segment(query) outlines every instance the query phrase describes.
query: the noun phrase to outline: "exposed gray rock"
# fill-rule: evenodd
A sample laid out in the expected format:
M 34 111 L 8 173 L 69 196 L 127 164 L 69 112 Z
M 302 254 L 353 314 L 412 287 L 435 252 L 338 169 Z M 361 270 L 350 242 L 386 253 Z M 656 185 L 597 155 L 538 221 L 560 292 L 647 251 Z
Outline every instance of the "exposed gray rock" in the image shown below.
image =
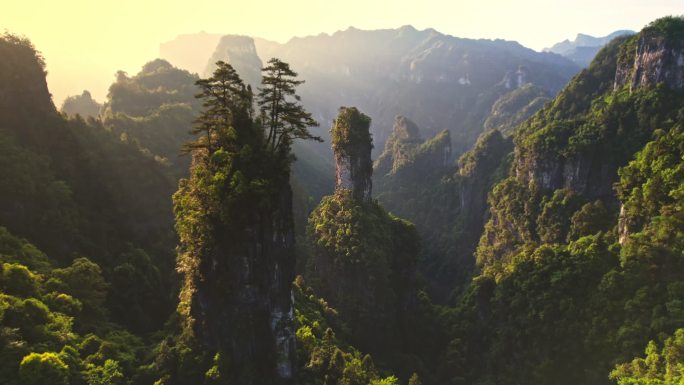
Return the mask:
M 333 148 L 336 167 L 336 190 L 346 189 L 351 191 L 354 199 L 365 202 L 370 202 L 371 198 L 372 182 L 371 178 L 373 170 L 371 157 L 372 143 L 369 131 L 370 125 L 370 119 L 353 107 L 342 107 L 333 127 Z
M 642 87 L 650 87 L 662 82 L 674 89 L 684 89 L 684 47 L 681 42 L 655 34 L 642 33 L 639 38 L 633 59 L 618 63 L 614 86 L 616 90 L 627 84 L 632 90 Z
M 205 77 L 211 76 L 215 68 L 215 63 L 220 60 L 232 65 L 236 71 L 246 84 L 250 84 L 255 91 L 261 82 L 261 69 L 263 65 L 261 58 L 258 56 L 253 38 L 247 36 L 233 35 L 226 35 L 221 38 L 213 54 L 207 63 L 204 72 Z M 268 60 L 269 58 L 263 59 Z

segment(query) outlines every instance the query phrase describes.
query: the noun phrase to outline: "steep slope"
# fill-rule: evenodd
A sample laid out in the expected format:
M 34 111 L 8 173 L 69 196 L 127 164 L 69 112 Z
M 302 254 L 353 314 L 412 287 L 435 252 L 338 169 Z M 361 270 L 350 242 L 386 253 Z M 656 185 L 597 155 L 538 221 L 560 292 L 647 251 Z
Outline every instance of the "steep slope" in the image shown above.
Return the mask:
M 474 267 L 472 255 L 481 233 L 487 208 L 486 198 L 491 186 L 504 176 L 509 163 L 508 155 L 512 150 L 512 141 L 503 137 L 499 131 L 494 130 L 483 133 L 473 148 L 461 156 L 458 162 L 452 161 L 450 133 L 446 131 L 422 141 L 417 125 L 400 115 L 395 122 L 394 132 L 386 143 L 385 150 L 375 163 L 374 183 L 377 198 L 389 211 L 414 222 L 423 242 L 418 268 L 427 279 L 432 297 L 441 302 L 446 301 L 453 289 L 462 289 L 467 283 Z
M 608 374 L 615 364 L 637 356 L 649 340 L 662 342 L 684 324 L 679 304 L 682 286 L 681 155 L 681 132 L 684 122 L 684 93 L 677 78 L 684 68 L 660 53 L 677 54 L 684 29 L 684 17 L 658 19 L 635 36 L 614 40 L 599 53 L 590 67 L 582 72 L 549 104 L 515 132 L 515 155 L 509 177 L 496 185 L 489 196 L 490 216 L 476 253 L 481 271 L 461 300 L 454 317 L 455 335 L 445 354 L 461 358 L 445 365 L 445 375 L 461 376 L 463 383 L 532 384 L 609 383 Z M 619 82 L 625 69 L 643 68 L 633 81 Z M 643 374 L 622 366 L 612 378 Z M 622 219 L 616 218 L 622 204 Z
M 195 97 L 198 90 L 195 84 L 199 77 L 174 67 L 165 60 L 158 59 L 145 64 L 139 73 L 131 77 L 123 73 L 119 73 L 117 79 L 110 87 L 107 99 L 104 106 L 102 116 L 104 125 L 123 141 L 138 147 L 142 152 L 150 155 L 160 162 L 167 165 L 175 179 L 186 175 L 190 158 L 180 156 L 182 145 L 190 139 L 189 132 L 199 108 L 199 103 Z
M 170 195 L 173 190 L 173 182 L 162 165 L 140 153 L 136 147 L 123 143 L 96 121 L 79 119 L 67 120 L 54 109 L 48 91 L 41 57 L 28 41 L 4 34 L 0 39 L 1 60 L 0 91 L 2 98 L 0 105 L 0 167 L 3 171 L 0 180 L 0 224 L 16 235 L 26 238 L 50 255 L 57 265 L 66 265 L 79 256 L 87 256 L 101 266 L 107 279 L 118 279 L 113 284 L 114 292 L 128 295 L 114 295 L 108 299 L 107 307 L 113 314 L 112 319 L 137 332 L 148 332 L 161 326 L 171 310 L 173 297 L 171 286 L 173 239 Z M 142 277 L 155 270 L 161 271 L 162 277 L 150 288 Z M 165 287 L 161 295 L 156 289 Z M 145 315 L 145 309 L 153 312 Z
M 530 84 L 525 85 L 501 96 L 492 106 L 491 111 L 484 123 L 484 130 L 497 130 L 508 136 L 512 134 L 515 128 L 530 117 L 544 106 L 544 104 L 551 100 L 551 95 L 546 91 L 540 87 Z
M 534 83 L 555 94 L 577 70 L 572 64 L 553 55 L 541 54 L 525 48 L 514 42 L 460 39 L 431 30 L 418 31 L 409 25 L 395 30 L 364 31 L 351 28 L 334 34 L 294 39 L 278 48 L 269 52 L 288 61 L 311 82 L 302 89 L 302 96 L 312 110 L 318 112 L 322 123 L 330 122 L 336 105 L 355 105 L 368 112 L 375 122 L 373 136 L 378 148 L 382 148 L 391 131 L 394 116 L 398 114 L 409 116 L 430 136 L 448 128 L 458 143 L 467 146 L 473 143 L 481 131 L 481 125 L 495 100 L 507 91 L 506 84 L 499 84 L 509 73 L 515 73 L 521 68 L 524 73 L 519 82 L 507 85 L 513 88 L 528 82 Z M 328 96 L 323 90 L 332 88 L 345 91 Z M 330 45 L 338 48 L 330 53 Z
M 557 55 L 535 52 L 516 43 L 500 40 L 471 40 L 445 35 L 431 29 L 419 31 L 409 25 L 396 29 L 366 31 L 352 28 L 329 35 L 325 34 L 293 39 L 283 44 L 254 38 L 257 56 L 264 62 L 275 56 L 289 63 L 307 82 L 302 88 L 302 99 L 324 128 L 330 125 L 339 105 L 355 105 L 367 112 L 374 119 L 373 136 L 378 149 L 382 149 L 391 132 L 394 116 L 401 114 L 411 117 L 430 136 L 448 128 L 460 149 L 464 150 L 474 143 L 493 104 L 500 96 L 527 83 L 533 83 L 555 95 L 579 68 L 569 61 Z M 236 40 L 231 48 L 222 43 L 215 51 L 215 56 L 227 58 L 227 51 L 239 52 L 236 64 L 257 61 L 245 57 L 251 50 L 251 43 L 228 36 L 226 40 Z M 317 146 L 318 152 L 328 152 L 327 146 Z M 327 138 L 326 129 L 316 133 Z M 211 58 L 207 65 L 214 65 Z
M 479 256 L 487 266 L 491 257 L 499 259 L 517 245 L 543 238 L 536 227 L 548 226 L 539 224 L 545 206 L 552 202 L 542 202 L 544 196 L 551 198 L 555 191 L 564 189 L 569 193 L 578 195 L 578 199 L 584 203 L 598 199 L 613 210 L 617 207 L 612 185 L 617 181 L 617 169 L 626 163 L 651 137 L 656 128 L 669 129 L 675 120 L 682 101 L 680 76 L 684 73 L 684 67 L 667 55 L 678 55 L 679 40 L 662 31 L 661 27 L 677 30 L 677 25 L 669 26 L 666 19 L 652 25 L 633 37 L 618 38 L 601 51 L 590 67 L 580 73 L 554 101 L 520 127 L 515 136 L 514 174 L 492 194 L 493 216 L 502 210 L 516 217 L 513 221 L 502 218 L 491 221 L 484 236 Z M 512 201 L 507 195 L 515 190 L 521 200 Z M 554 238 L 560 240 L 566 236 L 564 230 Z M 671 44 L 674 49 L 663 49 L 666 44 Z
M 308 260 L 307 280 L 339 313 L 350 329 L 348 337 L 351 343 L 371 353 L 382 362 L 402 373 L 417 368 L 422 363 L 416 358 L 409 359 L 409 354 L 415 354 L 420 342 L 410 330 L 420 331 L 423 327 L 414 321 L 419 318 L 415 265 L 419 247 L 419 239 L 412 224 L 388 214 L 371 196 L 371 181 L 372 169 L 370 157 L 371 141 L 369 131 L 370 119 L 353 107 L 342 107 L 331 131 L 336 162 L 337 178 L 335 193 L 324 198 L 309 218 L 309 234 L 311 253 Z

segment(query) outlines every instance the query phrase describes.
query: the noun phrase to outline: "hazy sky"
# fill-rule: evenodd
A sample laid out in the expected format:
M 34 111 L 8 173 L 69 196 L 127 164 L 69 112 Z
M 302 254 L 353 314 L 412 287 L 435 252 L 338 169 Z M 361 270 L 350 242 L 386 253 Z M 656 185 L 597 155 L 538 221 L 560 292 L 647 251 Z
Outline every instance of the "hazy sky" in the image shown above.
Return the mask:
M 528 47 L 539 50 L 567 38 L 573 39 L 578 32 L 601 36 L 618 29 L 638 30 L 655 18 L 666 15 L 684 13 L 684 0 L 454 0 L 448 1 L 426 0 L 241 0 L 118 0 L 6 0 L 0 13 L 0 29 L 27 36 L 45 56 L 48 68 L 48 82 L 58 108 L 66 96 L 80 93 L 88 88 L 96 99 L 102 103 L 117 69 L 136 74 L 144 63 L 157 57 L 160 43 L 172 39 L 179 34 L 199 32 L 245 34 L 283 42 L 294 36 L 330 33 L 352 26 L 363 29 L 393 28 L 408 24 L 420 29 L 433 28 L 441 32 L 460 37 L 516 40 Z

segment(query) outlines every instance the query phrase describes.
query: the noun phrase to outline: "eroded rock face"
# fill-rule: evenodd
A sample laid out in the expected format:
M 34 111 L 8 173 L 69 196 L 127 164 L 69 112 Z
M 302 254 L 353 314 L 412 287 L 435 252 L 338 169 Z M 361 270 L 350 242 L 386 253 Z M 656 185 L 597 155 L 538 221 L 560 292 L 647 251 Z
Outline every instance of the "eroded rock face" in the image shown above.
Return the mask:
M 650 87 L 662 82 L 675 89 L 684 89 L 684 47 L 681 42 L 656 34 L 642 33 L 638 40 L 633 59 L 629 59 L 618 64 L 614 87 L 618 89 L 628 84 L 632 90 L 641 87 Z
M 210 76 L 216 68 L 215 63 L 220 60 L 225 62 L 231 64 L 243 80 L 255 90 L 261 84 L 261 69 L 263 66 L 262 60 L 258 57 L 253 37 L 234 35 L 226 35 L 221 38 L 212 56 L 207 63 L 205 69 L 205 77 Z
M 597 157 L 589 155 L 584 155 L 568 159 L 561 157 L 527 161 L 523 158 L 517 158 L 516 173 L 518 178 L 527 182 L 534 181 L 542 190 L 551 191 L 566 188 L 582 194 L 590 199 L 604 198 L 612 195 L 612 187 L 617 178 L 615 171 L 618 165 L 608 164 Z M 532 164 L 524 164 L 528 162 Z
M 346 189 L 351 191 L 354 199 L 365 202 L 370 202 L 372 189 L 372 175 L 373 169 L 371 157 L 372 143 L 369 131 L 370 123 L 370 118 L 360 112 L 354 107 L 342 107 L 331 131 L 333 139 L 333 146 L 336 168 L 336 190 Z
M 416 148 L 422 141 L 419 129 L 415 123 L 401 115 L 397 115 L 395 119 L 392 132 L 385 144 L 384 151 L 377 159 L 374 166 L 376 174 L 381 176 L 395 171 L 404 164 L 408 163 L 412 159 L 412 154 Z
M 215 244 L 209 254 L 201 261 L 199 266 L 201 279 L 194 281 L 195 288 L 190 305 L 190 314 L 194 321 L 193 331 L 206 348 L 225 353 L 231 364 L 231 378 L 241 384 L 289 384 L 293 378 L 296 365 L 294 310 L 291 285 L 295 275 L 295 240 L 292 219 L 292 191 L 285 187 L 280 195 L 275 209 L 255 212 L 254 220 L 245 225 L 244 231 L 239 238 L 232 236 L 233 231 L 219 226 L 215 232 Z

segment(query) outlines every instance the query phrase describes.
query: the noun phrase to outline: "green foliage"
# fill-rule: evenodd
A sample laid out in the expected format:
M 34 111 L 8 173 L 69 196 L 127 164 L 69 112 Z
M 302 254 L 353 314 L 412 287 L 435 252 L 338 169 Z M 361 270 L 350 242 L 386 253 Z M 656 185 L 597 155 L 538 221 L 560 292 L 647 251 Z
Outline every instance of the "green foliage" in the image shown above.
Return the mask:
M 212 77 L 198 81 L 203 110 L 197 118 L 193 133 L 199 136 L 185 147 L 193 156 L 189 179 L 182 179 L 173 198 L 177 232 L 180 239 L 176 269 L 182 274 L 183 281 L 178 308 L 181 336 L 160 371 L 174 381 L 210 381 L 246 383 L 255 381 L 257 373 L 271 370 L 286 352 L 274 352 L 271 320 L 266 314 L 276 311 L 265 304 L 279 301 L 284 312 L 289 299 L 289 283 L 293 277 L 294 255 L 291 192 L 289 182 L 292 157 L 291 148 L 293 139 L 314 139 L 307 130 L 314 122 L 301 106 L 294 90 L 299 83 L 286 63 L 274 59 L 264 70 L 263 89 L 257 97 L 257 103 L 262 109 L 256 118 L 252 108 L 254 96 L 250 87 L 245 85 L 231 65 L 219 61 Z M 210 359 L 220 352 L 228 364 L 216 366 Z M 226 324 L 232 325 L 218 339 L 214 334 Z M 258 348 L 250 350 L 242 348 L 259 340 Z M 287 327 L 288 318 L 284 317 L 276 326 Z M 275 99 L 267 99 L 269 92 L 277 94 Z M 274 279 L 282 280 L 274 289 Z M 245 295 L 256 299 L 245 302 Z M 255 300 L 267 295 L 269 300 Z
M 121 385 L 125 384 L 124 376 L 119 365 L 116 361 L 107 359 L 102 366 L 98 366 L 91 364 L 86 365 L 84 376 L 87 381 L 88 385 Z
M 140 117 L 148 115 L 163 104 L 186 103 L 192 103 L 194 95 L 198 90 L 193 83 L 197 80 L 197 76 L 176 68 L 163 59 L 157 59 L 146 64 L 137 75 L 130 77 L 123 71 L 118 71 L 116 82 L 109 87 L 108 100 L 105 104 L 103 116 L 108 117 L 120 113 L 135 117 Z
M 355 107 L 341 107 L 331 129 L 331 143 L 333 151 L 349 158 L 357 159 L 367 152 L 368 148 L 372 148 L 372 140 L 369 129 L 371 121 L 371 118 L 362 113 Z
M 111 286 L 107 300 L 108 307 L 114 320 L 128 326 L 132 332 L 149 332 L 154 330 L 157 326 L 165 321 L 165 315 L 170 312 L 168 304 L 172 300 L 159 301 L 169 297 L 168 289 L 164 284 L 160 270 L 154 263 L 151 257 L 143 249 L 133 249 L 121 255 L 119 259 L 121 263 L 112 270 L 110 277 Z
M 684 16 L 665 16 L 650 23 L 642 30 L 641 34 L 648 36 L 654 35 L 668 40 L 675 43 L 684 39 Z
M 684 378 L 684 329 L 678 329 L 673 336 L 666 339 L 660 351 L 654 341 L 649 342 L 644 352 L 645 358 L 636 358 L 630 362 L 617 365 L 614 370 L 610 373 L 610 378 L 616 381 L 618 385 L 652 385 L 656 384 L 669 385 L 680 384 Z
M 531 83 L 529 83 L 523 86 L 503 95 L 492 105 L 491 112 L 484 123 L 485 130 L 497 130 L 507 135 L 512 134 L 515 128 L 530 117 L 544 106 L 544 104 L 550 101 L 549 94 L 542 88 Z
M 359 351 L 345 343 L 345 339 L 338 337 L 338 334 L 346 335 L 347 326 L 341 321 L 336 310 L 329 307 L 326 301 L 317 297 L 312 288 L 306 286 L 300 275 L 293 286 L 296 306 L 296 318 L 298 354 L 299 367 L 295 383 L 300 385 L 329 384 L 353 384 L 366 385 L 381 378 L 370 355 L 363 356 Z
M 570 220 L 570 227 L 566 241 L 573 241 L 585 236 L 595 234 L 602 231 L 605 232 L 609 231 L 615 225 L 615 216 L 609 211 L 601 199 L 585 204 L 573 214 Z
M 684 109 L 678 126 L 666 133 L 661 131 L 657 132 L 657 139 L 649 143 L 637 154 L 636 159 L 620 170 L 620 183 L 616 185 L 617 194 L 623 205 L 620 219 L 623 230 L 630 232 L 639 231 L 651 218 L 662 215 L 671 215 L 681 210 L 681 200 L 684 196 L 684 164 L 682 163 L 684 134 Z
M 63 287 L 64 292 L 79 300 L 83 307 L 79 325 L 80 330 L 91 330 L 97 326 L 104 318 L 107 312 L 104 306 L 105 301 L 109 284 L 104 280 L 100 266 L 86 258 L 77 258 L 72 262 L 71 266 L 65 268 L 55 269 L 52 272 L 52 276 L 65 285 Z
M 432 342 L 431 337 L 422 342 L 421 337 L 428 335 L 427 328 L 432 326 L 418 322 L 427 310 L 416 305 L 415 267 L 420 246 L 417 232 L 412 224 L 386 213 L 376 201 L 362 202 L 353 198 L 350 191 L 343 189 L 331 196 L 325 197 L 310 216 L 308 231 L 313 253 L 307 268 L 307 279 L 320 295 L 324 296 L 340 313 L 341 317 L 351 330 L 351 334 L 343 338 L 349 342 L 381 359 L 391 367 L 403 371 L 419 368 L 422 364 L 413 354 Z M 303 336 L 307 335 L 306 330 L 302 330 Z
M 446 371 L 461 383 L 538 384 L 608 383 L 607 374 L 615 363 L 633 357 L 650 340 L 661 342 L 684 323 L 681 300 L 684 221 L 681 213 L 682 157 L 682 93 L 663 84 L 651 87 L 613 89 L 617 61 L 634 60 L 636 38 L 619 38 L 601 51 L 589 68 L 578 75 L 557 98 L 520 127 L 515 135 L 515 166 L 507 179 L 495 186 L 490 196 L 491 216 L 476 252 L 482 269 L 460 302 L 453 339 L 446 350 Z M 617 367 L 611 376 L 621 384 L 674 383 L 657 376 L 665 370 L 655 348 L 651 346 L 648 359 Z M 616 196 L 623 205 L 618 220 Z M 617 194 L 610 192 L 614 181 Z M 667 373 L 676 373 L 674 365 Z
M 515 134 L 515 168 L 511 173 L 516 182 L 507 181 L 494 188 L 490 201 L 492 217 L 478 247 L 478 258 L 484 266 L 495 264 L 497 259 L 504 259 L 522 245 L 533 242 L 563 242 L 567 237 L 578 238 L 578 234 L 569 234 L 573 216 L 580 204 L 598 199 L 608 203 L 612 201 L 612 185 L 617 179 L 617 169 L 626 164 L 649 140 L 657 129 L 670 130 L 676 125 L 684 94 L 663 84 L 652 87 L 642 87 L 632 90 L 625 88 L 613 89 L 617 63 L 625 52 L 631 50 L 634 38 L 623 37 L 614 40 L 599 53 L 590 67 L 576 76 L 555 100 L 519 127 Z M 594 229 L 606 231 L 612 226 L 594 215 L 593 223 L 584 225 L 585 234 L 595 233 Z M 564 202 L 553 203 L 559 190 L 570 189 L 578 198 Z M 616 216 L 616 207 L 612 204 L 604 207 L 607 211 L 606 219 Z M 585 213 L 578 213 L 575 220 L 588 219 L 585 206 Z M 514 183 L 519 186 L 515 194 L 509 187 Z M 634 60 L 632 51 L 630 58 L 624 60 Z M 629 219 L 639 223 L 638 218 Z
M 296 80 L 297 73 L 292 70 L 288 64 L 276 58 L 272 58 L 262 70 L 262 85 L 257 96 L 257 103 L 260 113 L 259 119 L 261 124 L 267 131 L 266 146 L 271 153 L 289 156 L 294 139 L 300 139 L 322 141 L 321 137 L 313 136 L 307 128 L 319 126 L 317 122 L 313 119 L 311 113 L 306 112 L 300 101 L 301 99 L 296 93 L 296 88 L 305 82 L 301 80 Z
M 0 289 L 8 294 L 21 297 L 35 297 L 38 293 L 38 284 L 37 277 L 25 266 L 18 264 L 12 264 L 6 263 L 2 265 L 2 274 L 0 277 Z
M 394 376 L 389 376 L 391 377 L 381 378 L 383 379 L 372 380 L 369 385 L 399 385 L 399 380 Z
M 24 384 L 31 385 L 42 385 L 47 384 L 64 385 L 68 385 L 68 366 L 55 353 L 48 352 L 44 353 L 32 353 L 23 358 L 20 365 L 19 372 L 20 377 Z
M 537 220 L 537 228 L 536 232 L 539 236 L 540 241 L 544 243 L 560 243 L 564 242 L 568 234 L 571 223 L 571 218 L 575 212 L 579 207 L 580 199 L 574 191 L 566 189 L 555 190 L 553 195 L 549 198 L 545 197 L 540 204 L 541 211 Z
M 12 263 L 20 263 L 35 271 L 42 272 L 47 272 L 50 268 L 50 263 L 47 256 L 26 240 L 15 237 L 4 227 L 0 227 L 0 260 Z
M 380 158 L 376 163 L 376 176 L 374 180 L 374 190 L 379 201 L 390 211 L 414 222 L 423 242 L 418 268 L 426 277 L 430 294 L 438 301 L 445 301 L 453 291 L 454 296 L 467 284 L 474 266 L 472 255 L 481 233 L 486 210 L 486 196 L 492 185 L 504 176 L 508 168 L 507 154 L 512 150 L 510 139 L 504 139 L 500 132 L 494 130 L 482 134 L 473 148 L 461 156 L 456 171 L 451 161 L 451 136 L 446 130 L 420 144 L 414 139 L 417 134 L 393 144 L 389 142 Z M 394 124 L 397 136 L 404 137 L 401 124 Z M 388 160 L 393 162 L 391 167 L 384 165 Z
M 477 250 L 477 263 L 485 268 L 493 266 L 495 270 L 497 265 L 506 263 L 506 257 L 514 250 L 513 246 L 534 240 L 536 236 L 535 220 L 538 214 L 538 206 L 539 198 L 537 190 L 533 185 L 531 189 L 515 178 L 509 177 L 495 186 L 488 199 L 491 213 L 491 217 L 485 226 L 483 235 Z

